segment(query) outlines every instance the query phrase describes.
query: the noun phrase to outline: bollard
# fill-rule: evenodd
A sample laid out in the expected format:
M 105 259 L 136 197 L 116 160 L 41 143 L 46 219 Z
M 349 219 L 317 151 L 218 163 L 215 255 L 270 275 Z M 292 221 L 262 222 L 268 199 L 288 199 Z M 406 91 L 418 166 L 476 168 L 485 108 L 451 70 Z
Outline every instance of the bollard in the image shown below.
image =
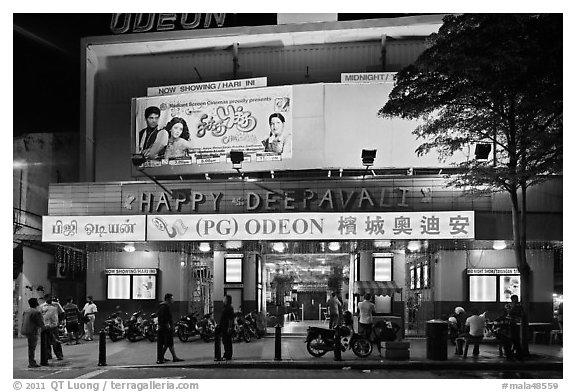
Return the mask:
M 107 366 L 106 361 L 106 334 L 105 330 L 101 330 L 99 334 L 99 359 L 98 366 Z
M 214 339 L 215 339 L 214 348 L 214 361 L 220 361 L 222 360 L 221 355 L 221 343 L 220 328 L 218 325 L 215 330 Z
M 282 360 L 281 353 L 281 328 L 280 324 L 276 324 L 275 329 L 275 355 L 274 360 L 276 361 L 280 361 Z
M 341 361 L 342 359 L 341 355 L 342 355 L 341 347 L 341 343 L 339 331 L 339 327 L 337 325 L 334 331 L 334 361 Z
M 41 331 L 40 336 L 40 365 L 44 366 L 48 366 L 48 356 L 50 348 L 48 340 L 48 329 L 46 329 Z

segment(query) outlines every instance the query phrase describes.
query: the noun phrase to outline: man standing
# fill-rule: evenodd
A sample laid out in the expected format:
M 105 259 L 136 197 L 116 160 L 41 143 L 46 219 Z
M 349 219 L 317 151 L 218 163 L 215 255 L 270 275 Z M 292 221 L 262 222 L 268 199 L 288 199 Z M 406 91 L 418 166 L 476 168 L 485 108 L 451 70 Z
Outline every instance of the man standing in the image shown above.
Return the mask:
M 68 334 L 68 340 L 67 345 L 72 344 L 72 338 L 74 336 L 75 344 L 79 344 L 79 309 L 77 305 L 73 303 L 73 298 L 69 296 L 67 303 L 64 307 L 65 314 L 66 320 L 66 327 Z
M 154 105 L 146 108 L 144 113 L 147 125 L 148 126 L 139 132 L 139 151 L 148 159 L 153 159 L 161 155 L 168 142 L 168 132 L 164 129 L 158 129 L 158 122 L 160 114 L 160 109 Z
M 97 307 L 94 302 L 92 296 L 87 296 L 87 302 L 84 306 L 82 312 L 84 316 L 88 317 L 88 321 L 85 322 L 84 325 L 86 335 L 84 339 L 87 341 L 93 341 L 95 319 L 95 315 L 98 311 Z
M 364 297 L 364 301 L 363 301 L 358 304 L 359 322 L 359 333 L 364 335 L 369 341 L 372 333 L 373 317 L 374 312 L 375 314 L 375 304 L 370 301 L 371 295 L 367 293 Z
M 59 319 L 59 315 L 65 313 L 59 303 L 53 301 L 53 297 L 47 295 L 45 303 L 41 305 L 40 310 L 43 316 L 44 323 L 49 330 L 48 337 L 48 358 L 51 359 L 51 346 L 54 352 L 54 353 L 58 360 L 63 360 L 63 354 L 58 331 Z
M 42 316 L 39 310 L 37 309 L 39 305 L 37 298 L 30 298 L 28 301 L 30 308 L 23 313 L 23 319 L 21 332 L 27 338 L 28 344 L 28 354 L 29 368 L 41 367 L 35 360 L 35 351 L 38 341 L 38 332 L 45 327 Z
M 517 359 L 522 359 L 523 355 L 520 336 L 521 325 L 523 314 L 523 309 L 519 301 L 519 296 L 515 294 L 510 297 L 511 303 L 506 305 L 507 315 L 510 325 L 510 329 L 512 344 L 512 349 L 515 354 Z
M 232 360 L 233 350 L 232 340 L 234 325 L 234 310 L 231 304 L 232 302 L 232 297 L 226 294 L 223 300 L 224 304 L 224 308 L 221 315 L 220 320 L 219 326 L 221 334 L 224 347 L 224 351 L 223 360 Z
M 333 292 L 331 298 L 327 301 L 328 313 L 330 319 L 329 326 L 330 329 L 334 328 L 339 325 L 339 318 L 340 310 L 342 305 L 340 301 L 338 300 L 336 292 Z
M 173 296 L 170 292 L 164 295 L 164 300 L 160 305 L 158 312 L 158 329 L 157 352 L 157 364 L 161 364 L 170 360 L 164 357 L 166 350 L 169 349 L 171 353 L 174 362 L 179 362 L 184 360 L 177 357 L 174 349 L 173 332 L 174 326 L 170 306 L 173 301 Z

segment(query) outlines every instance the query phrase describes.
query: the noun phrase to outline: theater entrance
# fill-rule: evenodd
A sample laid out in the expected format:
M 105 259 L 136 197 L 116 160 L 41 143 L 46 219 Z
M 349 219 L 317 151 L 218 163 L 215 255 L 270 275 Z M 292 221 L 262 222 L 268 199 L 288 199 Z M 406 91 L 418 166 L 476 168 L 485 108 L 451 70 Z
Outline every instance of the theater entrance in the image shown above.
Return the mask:
M 271 246 L 272 251 L 263 255 L 263 271 L 266 276 L 266 309 L 272 320 L 281 319 L 286 331 L 290 330 L 290 325 L 304 321 L 307 326 L 317 324 L 327 324 L 327 311 L 326 304 L 332 292 L 336 292 L 345 309 L 348 305 L 351 253 L 343 252 L 340 244 L 321 243 L 304 250 L 302 244 L 276 243 Z

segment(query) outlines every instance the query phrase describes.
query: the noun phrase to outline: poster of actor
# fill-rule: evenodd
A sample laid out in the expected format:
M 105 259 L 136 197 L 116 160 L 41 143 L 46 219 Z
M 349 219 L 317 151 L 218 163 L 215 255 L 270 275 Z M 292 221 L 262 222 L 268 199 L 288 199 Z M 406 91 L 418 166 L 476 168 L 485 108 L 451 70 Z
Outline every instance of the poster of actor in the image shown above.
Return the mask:
M 166 96 L 133 98 L 134 143 L 134 152 L 142 155 L 147 160 L 155 160 L 157 165 L 170 164 L 172 160 L 177 159 L 179 164 L 190 164 L 198 162 L 204 155 L 218 156 L 217 162 L 226 162 L 227 156 L 231 150 L 243 151 L 246 156 L 260 155 L 261 160 L 282 160 L 292 158 L 292 89 L 290 85 L 256 89 L 195 93 Z

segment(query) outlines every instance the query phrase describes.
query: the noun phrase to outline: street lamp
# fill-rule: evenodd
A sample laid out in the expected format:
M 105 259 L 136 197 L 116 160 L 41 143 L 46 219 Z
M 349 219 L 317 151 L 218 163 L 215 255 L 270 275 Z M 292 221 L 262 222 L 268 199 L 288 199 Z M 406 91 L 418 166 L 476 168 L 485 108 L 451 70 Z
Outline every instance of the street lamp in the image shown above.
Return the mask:
M 365 176 L 365 175 L 368 170 L 368 168 L 374 165 L 374 162 L 376 155 L 377 150 L 375 149 L 371 150 L 363 149 L 361 154 L 362 162 L 363 164 L 366 168 L 363 175 L 363 180 Z
M 172 192 L 169 190 L 157 180 L 156 179 L 145 172 L 140 167 L 145 161 L 146 163 L 146 159 L 143 154 L 132 154 L 132 158 L 131 159 L 132 163 L 139 172 L 143 174 L 148 178 L 150 179 L 172 197 L 175 198 Z

